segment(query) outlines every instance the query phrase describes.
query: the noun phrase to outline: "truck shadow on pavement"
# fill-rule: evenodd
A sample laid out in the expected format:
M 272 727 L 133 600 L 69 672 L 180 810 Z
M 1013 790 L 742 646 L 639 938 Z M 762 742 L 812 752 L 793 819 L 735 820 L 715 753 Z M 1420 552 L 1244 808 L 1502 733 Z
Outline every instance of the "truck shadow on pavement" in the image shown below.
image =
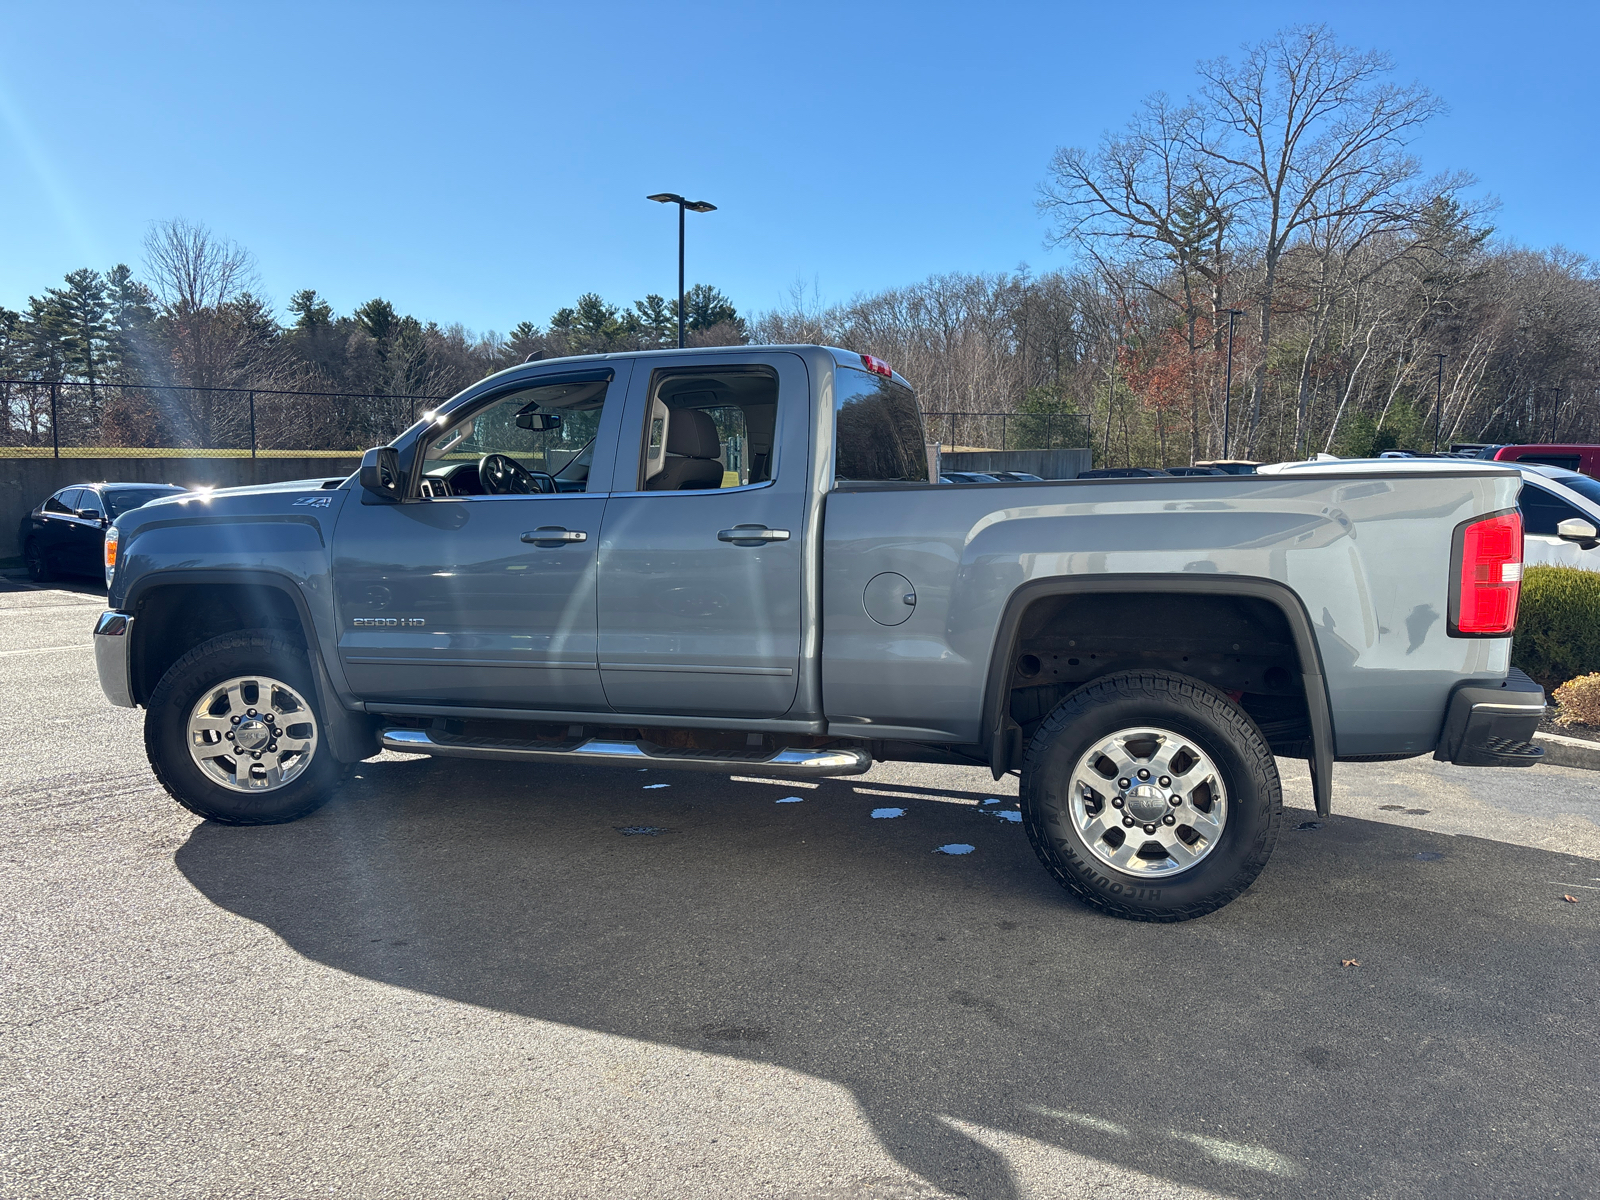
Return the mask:
M 1308 812 L 1291 809 L 1275 859 L 1250 893 L 1212 917 L 1171 927 L 1113 921 L 1075 903 L 1040 868 L 1019 826 L 935 792 L 899 787 L 893 800 L 838 780 L 804 790 L 673 772 L 382 761 L 365 763 L 337 801 L 302 823 L 251 830 L 201 824 L 175 856 L 179 869 L 211 902 L 268 928 L 307 958 L 358 976 L 527 1017 L 803 1071 L 848 1087 L 883 1145 L 907 1170 L 959 1196 L 1007 1198 L 1019 1193 L 1006 1157 L 992 1146 L 1019 1137 L 1183 1184 L 1239 1195 L 1534 1195 L 1586 1193 L 1600 1148 L 1594 1116 L 1599 890 L 1561 897 L 1600 872 L 1593 860 L 1335 817 L 1314 829 Z M 934 852 L 957 841 L 977 848 L 960 858 Z M 873 820 L 871 810 L 894 804 L 905 816 Z

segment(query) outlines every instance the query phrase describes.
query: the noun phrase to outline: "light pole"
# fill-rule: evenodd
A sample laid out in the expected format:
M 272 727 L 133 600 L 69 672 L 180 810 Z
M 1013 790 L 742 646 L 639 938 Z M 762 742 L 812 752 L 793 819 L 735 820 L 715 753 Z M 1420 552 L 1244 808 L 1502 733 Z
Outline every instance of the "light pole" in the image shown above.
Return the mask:
M 647 199 L 663 203 L 676 203 L 679 208 L 678 266 L 677 345 L 680 349 L 684 347 L 685 291 L 684 258 L 685 210 L 701 213 L 715 211 L 717 206 L 701 201 L 690 201 L 676 194 L 668 193 L 651 194 Z
M 1433 356 L 1437 359 L 1436 382 L 1436 395 L 1435 432 L 1433 442 L 1433 452 L 1438 453 L 1442 415 L 1441 401 L 1442 397 L 1442 368 L 1447 355 L 1443 353 L 1437 353 Z
M 1231 414 L 1231 365 L 1233 353 L 1234 330 L 1237 316 L 1242 315 L 1244 310 L 1230 308 L 1227 312 L 1229 317 L 1227 354 L 1225 380 L 1224 423 L 1222 453 L 1222 460 L 1228 460 Z

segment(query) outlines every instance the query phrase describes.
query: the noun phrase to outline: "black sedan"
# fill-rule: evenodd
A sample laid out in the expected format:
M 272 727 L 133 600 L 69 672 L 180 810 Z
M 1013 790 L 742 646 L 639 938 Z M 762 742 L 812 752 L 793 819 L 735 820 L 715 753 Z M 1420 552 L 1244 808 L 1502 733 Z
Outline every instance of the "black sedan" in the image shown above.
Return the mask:
M 95 483 L 62 488 L 21 520 L 18 536 L 31 578 L 38 583 L 48 581 L 58 574 L 101 576 L 104 570 L 104 531 L 118 515 L 165 496 L 182 495 L 187 489 L 175 485 L 132 483 Z

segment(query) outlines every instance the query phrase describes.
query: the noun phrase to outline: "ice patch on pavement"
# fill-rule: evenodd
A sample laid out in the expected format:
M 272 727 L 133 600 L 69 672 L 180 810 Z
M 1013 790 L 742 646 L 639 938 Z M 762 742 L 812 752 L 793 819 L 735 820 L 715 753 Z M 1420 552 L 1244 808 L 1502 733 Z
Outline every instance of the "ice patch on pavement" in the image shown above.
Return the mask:
M 953 843 L 938 847 L 935 852 L 954 856 L 970 854 L 976 849 L 973 845 L 962 843 Z
M 1001 799 L 990 797 L 992 798 L 987 798 L 982 801 L 982 805 L 992 805 L 1001 803 Z
M 774 803 L 783 804 L 803 802 L 804 797 L 798 796 L 788 796 L 775 801 Z
M 1021 811 L 1013 810 L 980 809 L 984 812 L 1000 820 L 1014 823 L 1021 823 Z
M 654 784 L 644 785 L 643 790 L 651 790 L 670 787 L 670 785 L 666 783 L 656 783 Z
M 871 817 L 875 819 L 884 819 L 897 818 L 905 815 L 905 808 L 888 807 L 875 809 L 871 812 Z

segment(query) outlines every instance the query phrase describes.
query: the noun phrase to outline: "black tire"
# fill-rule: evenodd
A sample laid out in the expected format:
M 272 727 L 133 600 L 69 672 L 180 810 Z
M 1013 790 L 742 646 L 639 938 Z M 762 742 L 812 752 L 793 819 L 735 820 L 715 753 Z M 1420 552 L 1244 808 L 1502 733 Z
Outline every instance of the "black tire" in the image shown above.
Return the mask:
M 1247 889 L 1267 863 L 1276 844 L 1283 820 L 1281 788 L 1274 757 L 1255 723 L 1223 694 L 1192 678 L 1164 672 L 1140 671 L 1103 677 L 1069 695 L 1037 729 L 1023 760 L 1020 794 L 1024 827 L 1040 859 L 1065 889 L 1110 915 L 1141 921 L 1174 922 L 1196 918 L 1225 906 Z M 1155 861 L 1171 873 L 1157 878 L 1119 870 L 1097 857 L 1074 821 L 1071 781 L 1073 772 L 1093 747 L 1123 731 L 1147 726 L 1174 732 L 1211 758 L 1226 794 L 1225 823 L 1204 857 L 1186 869 L 1177 866 L 1177 857 Z M 1125 813 L 1133 813 L 1134 799 L 1130 792 Z M 1117 792 L 1115 780 L 1108 780 L 1109 792 Z
M 56 573 L 43 548 L 36 539 L 28 539 L 24 549 L 25 561 L 31 581 L 40 583 L 53 581 L 56 577 Z
M 204 818 L 229 825 L 259 825 L 289 822 L 308 815 L 326 803 L 341 784 L 347 768 L 333 757 L 318 704 L 304 646 L 280 634 L 267 631 L 245 631 L 216 637 L 190 650 L 169 668 L 149 698 L 145 722 L 145 741 L 148 758 L 160 783 L 181 806 Z M 207 689 L 237 677 L 260 674 L 291 686 L 309 704 L 318 734 L 308 762 L 293 779 L 271 790 L 243 792 L 214 781 L 197 765 L 188 748 L 190 714 Z

